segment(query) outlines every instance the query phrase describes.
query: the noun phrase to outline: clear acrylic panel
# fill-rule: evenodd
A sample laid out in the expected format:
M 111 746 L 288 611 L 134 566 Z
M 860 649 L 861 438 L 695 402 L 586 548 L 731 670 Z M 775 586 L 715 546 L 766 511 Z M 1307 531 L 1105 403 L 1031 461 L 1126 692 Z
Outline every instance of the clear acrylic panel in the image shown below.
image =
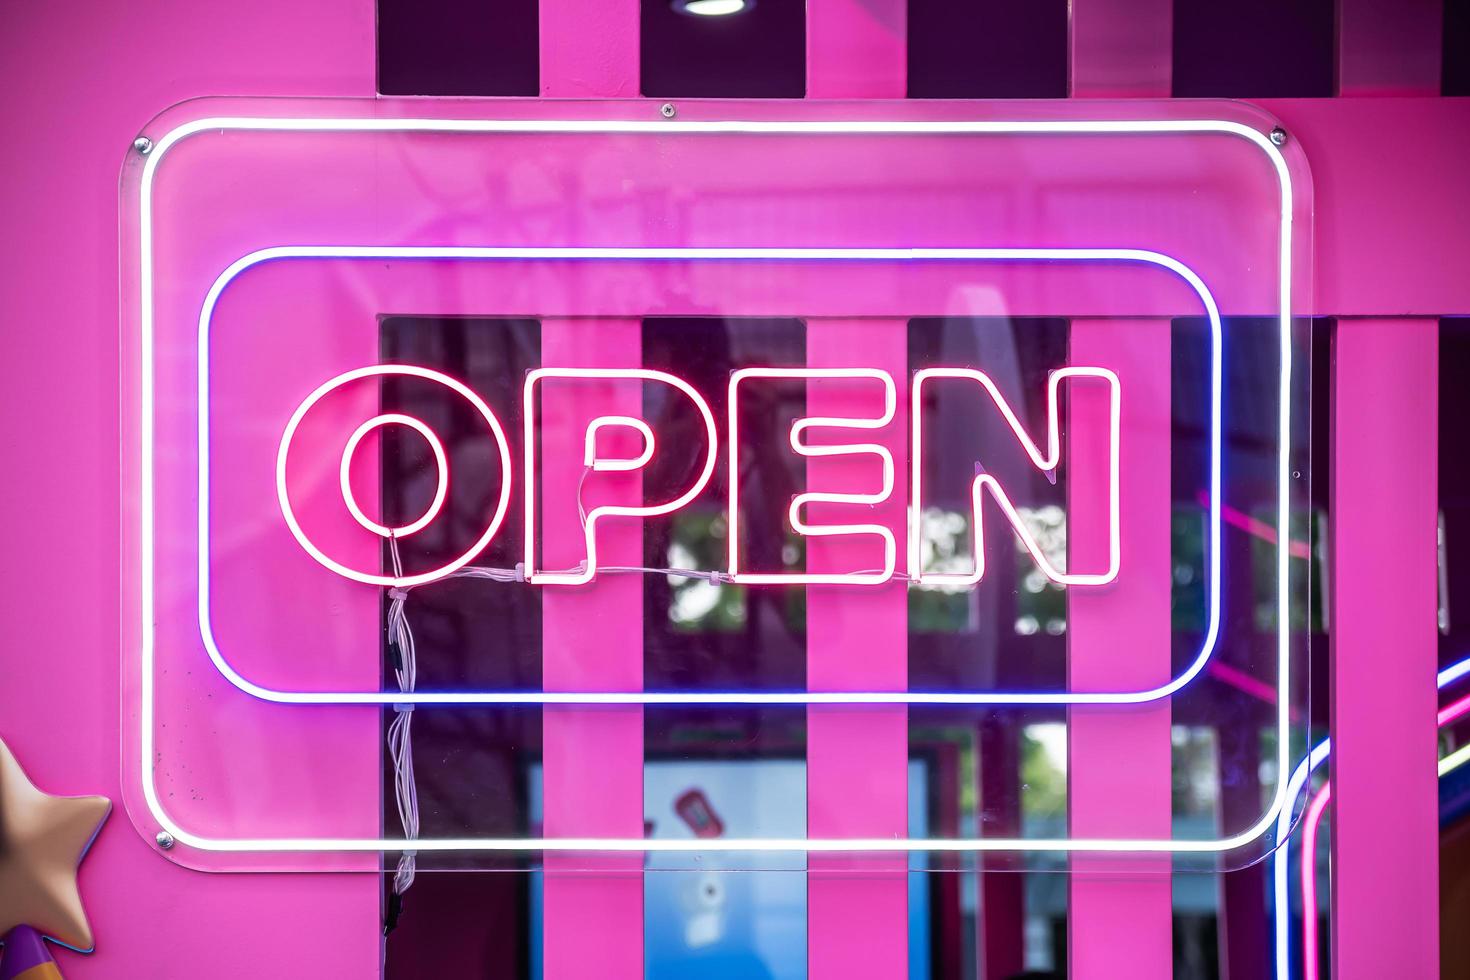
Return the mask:
M 680 103 L 673 119 L 648 102 L 383 100 L 194 100 L 156 118 L 123 165 L 125 788 L 134 825 L 174 861 L 209 870 L 395 871 L 405 850 L 426 869 L 989 869 L 1221 870 L 1260 861 L 1291 825 L 1284 782 L 1307 745 L 1310 639 L 1322 630 L 1319 520 L 1309 494 L 1311 184 L 1301 153 L 1259 109 L 1228 102 Z

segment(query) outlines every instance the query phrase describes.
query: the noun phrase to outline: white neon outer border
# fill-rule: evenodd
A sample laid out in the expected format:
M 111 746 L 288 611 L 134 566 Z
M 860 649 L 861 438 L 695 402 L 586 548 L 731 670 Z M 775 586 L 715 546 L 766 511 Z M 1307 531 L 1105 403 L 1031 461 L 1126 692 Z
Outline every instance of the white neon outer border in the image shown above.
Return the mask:
M 228 130 L 343 132 L 436 132 L 507 133 L 885 135 L 954 134 L 1141 134 L 1220 133 L 1247 139 L 1265 154 L 1277 173 L 1280 191 L 1279 265 L 1280 409 L 1278 424 L 1278 527 L 1287 527 L 1290 471 L 1291 300 L 1293 190 L 1287 162 L 1268 137 L 1247 125 L 1227 120 L 887 121 L 705 121 L 508 120 L 240 117 L 209 117 L 184 123 L 157 140 L 145 161 L 139 187 L 140 441 L 140 765 L 145 802 L 156 821 L 180 843 L 202 850 L 248 852 L 344 851 L 349 852 L 396 851 L 408 846 L 418 851 L 681 851 L 884 852 L 1023 851 L 1027 852 L 1218 853 L 1247 845 L 1270 829 L 1286 798 L 1287 780 L 1279 780 L 1271 805 L 1253 827 L 1217 840 L 968 838 L 964 839 L 855 838 L 645 840 L 630 838 L 419 839 L 361 838 L 206 838 L 179 827 L 164 810 L 152 778 L 153 739 L 154 571 L 153 538 L 153 293 L 152 206 L 153 184 L 160 161 L 180 141 L 201 132 Z M 1287 548 L 1277 548 L 1278 696 L 1278 773 L 1289 771 L 1289 663 Z M 761 250 L 715 249 L 716 257 L 738 258 Z M 1210 499 L 1211 514 L 1218 514 L 1218 482 Z M 919 250 L 875 250 L 917 258 Z M 605 249 L 629 257 L 629 250 Z M 808 693 L 803 703 L 818 701 Z

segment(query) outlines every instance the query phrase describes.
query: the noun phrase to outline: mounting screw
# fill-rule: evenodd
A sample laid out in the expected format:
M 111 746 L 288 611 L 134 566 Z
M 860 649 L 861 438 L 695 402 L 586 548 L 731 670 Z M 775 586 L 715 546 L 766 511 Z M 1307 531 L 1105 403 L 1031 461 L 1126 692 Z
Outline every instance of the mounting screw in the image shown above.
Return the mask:
M 661 115 L 665 118 L 671 119 L 676 116 L 677 110 L 673 103 L 665 103 L 661 105 L 660 110 Z
M 166 831 L 160 831 L 156 836 L 156 841 L 159 847 L 165 850 L 171 849 L 175 843 L 173 835 Z
M 133 146 L 141 155 L 146 155 L 151 151 L 153 144 L 151 140 L 144 136 L 139 136 L 133 142 Z
M 1270 140 L 1274 145 L 1279 147 L 1284 145 L 1287 141 L 1288 137 L 1286 131 L 1280 127 L 1275 127 L 1270 131 L 1269 136 Z

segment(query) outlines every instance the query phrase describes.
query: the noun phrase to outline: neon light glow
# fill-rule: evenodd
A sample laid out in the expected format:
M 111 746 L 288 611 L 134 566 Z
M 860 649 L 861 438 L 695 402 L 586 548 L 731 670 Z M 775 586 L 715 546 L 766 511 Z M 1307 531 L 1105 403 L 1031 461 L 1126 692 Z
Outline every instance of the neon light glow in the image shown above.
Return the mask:
M 895 485 L 895 463 L 891 452 L 883 446 L 872 444 L 811 445 L 802 437 L 811 428 L 874 430 L 887 426 L 895 418 L 897 399 L 895 380 L 887 371 L 857 368 L 845 369 L 769 368 L 743 368 L 732 373 L 728 389 L 729 460 L 728 495 L 729 502 L 728 569 L 731 579 L 739 583 L 878 584 L 890 580 L 895 573 L 897 548 L 893 531 L 880 524 L 811 525 L 803 519 L 804 508 L 811 503 L 877 505 L 890 499 Z M 876 572 L 810 573 L 747 573 L 739 570 L 739 472 L 739 384 L 749 378 L 799 379 L 860 379 L 880 382 L 884 395 L 884 411 L 876 417 L 806 417 L 795 420 L 789 432 L 790 445 L 797 454 L 807 458 L 874 456 L 882 466 L 881 489 L 874 493 L 803 492 L 794 496 L 787 511 L 792 530 L 803 536 L 868 535 L 878 537 L 884 544 L 883 568 Z
M 344 503 L 358 523 L 370 531 L 385 538 L 409 536 L 421 530 L 434 520 L 442 508 L 447 495 L 448 483 L 448 462 L 443 446 L 433 430 L 420 420 L 406 415 L 389 413 L 377 416 L 365 422 L 355 430 L 344 448 L 339 469 L 339 480 Z M 400 424 L 413 429 L 427 441 L 435 458 L 437 479 L 436 491 L 429 507 L 418 520 L 396 528 L 390 528 L 369 519 L 361 509 L 351 488 L 350 477 L 351 461 L 360 442 L 370 431 L 390 424 Z
M 1303 914 L 1303 980 L 1318 980 L 1320 973 L 1320 959 L 1316 910 L 1318 905 L 1316 883 L 1317 845 L 1320 825 L 1332 795 L 1331 780 L 1325 782 L 1309 804 L 1305 816 L 1299 872 L 1301 887 Z M 1441 777 L 1470 761 L 1470 743 L 1438 760 L 1437 775 Z M 1470 710 L 1470 695 L 1440 710 L 1437 717 L 1438 727 L 1444 727 Z
M 1061 586 L 1098 586 L 1115 581 L 1120 567 L 1120 384 L 1115 372 L 1099 367 L 1068 367 L 1050 373 L 1047 386 L 1047 447 L 1044 453 L 1035 443 L 991 378 L 982 371 L 956 368 L 928 368 L 916 372 L 912 388 L 911 422 L 915 461 L 912 471 L 909 547 L 909 577 L 919 584 L 969 586 L 980 582 L 985 573 L 983 510 L 983 493 L 988 491 L 1005 515 L 1027 551 L 1047 578 Z M 1017 512 L 1002 485 L 988 472 L 977 475 L 971 486 L 974 568 L 970 573 L 925 572 L 921 558 L 921 526 L 923 507 L 921 454 L 923 445 L 922 389 L 925 382 L 935 379 L 963 379 L 982 385 L 1037 468 L 1050 475 L 1060 464 L 1060 426 L 1059 385 L 1067 378 L 1091 378 L 1105 381 L 1109 389 L 1109 564 L 1105 572 L 1071 573 L 1056 569 Z
M 505 518 L 511 495 L 511 465 L 509 445 L 499 421 L 489 406 L 467 386 L 452 377 L 430 369 L 409 365 L 381 364 L 351 370 L 326 381 L 305 398 L 291 416 L 281 438 L 276 461 L 276 489 L 281 512 L 294 538 L 311 557 L 336 574 L 370 585 L 402 588 L 425 584 L 465 565 L 494 538 Z M 429 571 L 412 575 L 392 576 L 363 572 L 343 565 L 323 552 L 301 528 L 291 504 L 287 481 L 287 463 L 292 440 L 305 415 L 324 397 L 344 385 L 366 378 L 385 376 L 415 377 L 439 383 L 467 399 L 486 422 L 495 440 L 501 460 L 500 498 L 493 516 L 476 542 L 450 562 Z M 343 493 L 351 508 L 355 508 L 346 475 L 351 453 L 364 434 L 384 419 L 409 425 L 429 438 L 439 464 L 440 486 L 429 512 L 411 527 L 417 531 L 437 514 L 447 483 L 448 466 L 441 446 L 427 426 L 407 416 L 380 416 L 359 427 L 348 442 L 341 471 Z M 200 619 L 205 641 L 217 666 L 221 665 L 209 626 L 207 561 L 200 560 Z M 201 435 L 200 482 L 201 544 L 207 547 L 208 480 L 207 439 Z M 369 530 L 391 537 L 390 529 L 372 524 L 356 508 L 353 515 Z M 235 671 L 225 668 L 225 676 L 237 684 Z
M 650 427 L 643 420 L 628 416 L 603 416 L 592 421 L 586 432 L 584 455 L 584 466 L 594 471 L 631 471 L 640 469 L 650 461 L 655 449 L 655 437 Z M 597 433 L 603 428 L 612 426 L 629 428 L 638 432 L 642 438 L 643 449 L 638 456 L 630 459 L 604 458 L 598 455 L 596 447 Z
M 1317 980 L 1319 957 L 1315 855 L 1317 836 L 1322 815 L 1331 797 L 1331 785 L 1329 781 L 1312 800 L 1306 813 L 1303 837 L 1303 858 L 1300 869 L 1301 885 L 1303 900 L 1303 947 L 1305 980 Z
M 694 16 L 711 17 L 727 16 L 743 12 L 753 5 L 753 0 L 674 0 L 674 10 Z
M 1277 820 L 1276 837 L 1278 844 L 1273 860 L 1273 916 L 1276 977 L 1280 980 L 1290 980 L 1290 912 L 1288 888 L 1288 843 L 1289 823 L 1299 798 L 1312 772 L 1330 756 L 1331 739 L 1323 739 L 1294 770 L 1286 788 L 1286 799 Z M 1316 908 L 1315 880 L 1308 885 L 1307 877 L 1315 867 L 1316 826 L 1330 796 L 1329 780 L 1307 806 L 1300 871 L 1303 889 L 1304 967 L 1308 980 L 1314 980 L 1316 973 L 1316 942 L 1307 943 L 1307 920 L 1313 918 L 1307 910 Z M 1465 696 L 1439 710 L 1436 724 L 1441 728 L 1470 712 L 1470 696 Z M 1470 672 L 1470 658 L 1466 658 L 1438 672 L 1437 687 L 1442 690 Z M 1439 776 L 1444 775 L 1470 760 L 1470 744 L 1439 760 Z M 1316 925 L 1314 921 L 1310 927 L 1315 937 Z
M 1331 780 L 1325 782 L 1309 804 L 1305 816 L 1299 872 L 1303 907 L 1303 980 L 1318 980 L 1320 973 L 1320 958 L 1318 938 L 1316 875 L 1317 847 L 1320 825 L 1332 795 Z M 1470 696 L 1466 696 L 1438 711 L 1437 725 L 1442 728 L 1470 711 Z M 1470 743 L 1439 760 L 1436 773 L 1442 777 L 1470 760 Z
M 550 585 L 581 585 L 592 581 L 598 570 L 596 543 L 596 525 L 604 517 L 652 517 L 674 512 L 685 506 L 702 492 L 712 476 L 716 459 L 717 436 L 713 413 L 703 396 L 686 381 L 666 372 L 646 369 L 603 369 L 541 368 L 529 372 L 523 388 L 524 466 L 528 490 L 525 496 L 525 566 L 529 582 Z M 536 555 L 535 491 L 532 485 L 536 471 L 535 455 L 537 418 L 535 392 L 537 383 L 545 379 L 632 380 L 660 382 L 676 388 L 691 400 L 701 415 L 706 435 L 705 459 L 699 477 L 685 493 L 671 501 L 656 505 L 601 505 L 592 509 L 584 523 L 586 564 L 576 573 L 538 571 Z M 624 470 L 638 470 L 651 459 L 654 451 L 653 433 L 645 423 L 627 416 L 602 416 L 592 421 L 585 432 L 586 459 L 595 460 L 595 435 L 597 430 L 608 425 L 631 425 L 645 436 L 645 450 L 637 459 L 611 461 L 605 468 Z
M 1457 720 L 1470 711 L 1470 696 L 1466 696 L 1440 710 L 1437 715 L 1437 727 L 1443 727 Z
M 1470 744 L 1466 744 L 1442 759 L 1438 762 L 1438 775 L 1443 776 L 1470 761 Z
M 210 289 L 199 318 L 198 383 L 199 495 L 199 609 L 201 633 L 213 664 L 238 688 L 264 700 L 301 704 L 476 703 L 994 703 L 1141 703 L 1169 696 L 1204 670 L 1219 632 L 1221 329 L 1218 309 L 1202 280 L 1182 263 L 1154 251 L 1123 248 L 873 248 L 511 248 L 459 246 L 291 245 L 253 251 L 225 270 Z M 902 692 L 736 692 L 732 694 L 581 693 L 516 695 L 499 692 L 278 692 L 241 678 L 220 653 L 209 624 L 209 325 L 220 294 L 238 274 L 261 262 L 294 257 L 494 260 L 498 258 L 753 261 L 1072 261 L 1153 263 L 1187 281 L 1204 303 L 1212 334 L 1210 449 L 1209 624 L 1206 640 L 1190 668 L 1168 685 L 1144 692 L 961 692 L 937 694 Z M 239 115 L 193 119 L 158 137 L 144 162 L 138 192 L 138 326 L 140 342 L 139 511 L 138 537 L 140 706 L 138 716 L 141 760 L 155 757 L 155 400 L 153 202 L 159 166 L 177 144 L 201 133 L 250 131 L 271 132 L 567 133 L 680 135 L 684 134 L 909 135 L 1220 134 L 1245 140 L 1257 148 L 1275 171 L 1280 193 L 1276 262 L 1280 356 L 1277 467 L 1279 527 L 1286 527 L 1290 485 L 1292 356 L 1293 188 L 1285 157 L 1261 129 L 1226 119 L 1074 119 L 919 121 L 808 120 L 804 121 L 582 120 L 392 118 L 375 115 L 333 118 L 252 117 Z M 139 768 L 144 799 L 154 819 L 184 847 L 215 851 L 262 852 L 503 851 L 875 852 L 952 851 L 1175 853 L 1221 853 L 1250 844 L 1271 828 L 1286 803 L 1289 786 L 1281 781 L 1263 817 L 1242 832 L 1210 841 L 1163 838 L 746 839 L 443 838 L 415 839 L 332 837 L 216 838 L 192 832 L 173 820 L 162 805 L 150 765 Z M 1290 650 L 1284 629 L 1277 639 L 1277 712 L 1279 772 L 1289 769 Z M 1277 548 L 1277 623 L 1290 623 L 1286 549 Z
M 812 525 L 803 518 L 806 506 L 815 503 L 875 506 L 891 498 L 895 483 L 895 461 L 889 449 L 873 443 L 813 445 L 806 436 L 814 428 L 877 430 L 890 425 L 896 414 L 896 382 L 888 372 L 872 369 L 745 368 L 732 373 L 728 391 L 730 508 L 729 575 L 741 583 L 878 584 L 891 580 L 896 570 L 896 543 L 892 530 L 879 524 Z M 871 535 L 882 540 L 884 553 L 883 567 L 876 572 L 814 573 L 752 573 L 739 570 L 739 384 L 749 379 L 866 380 L 879 382 L 885 396 L 883 413 L 870 417 L 803 417 L 793 422 L 788 435 L 793 452 L 807 458 L 870 456 L 881 462 L 881 488 L 872 493 L 805 492 L 794 496 L 787 511 L 792 528 L 803 536 Z M 1066 573 L 1054 567 L 998 481 L 987 473 L 976 477 L 972 487 L 975 569 L 971 574 L 910 572 L 917 583 L 972 586 L 984 579 L 982 491 L 988 490 L 1007 516 L 1021 542 L 1047 577 L 1061 586 L 1099 586 L 1115 580 L 1120 566 L 1120 385 L 1116 374 L 1104 368 L 1070 367 L 1052 372 L 1048 381 L 1047 448 L 1042 452 L 987 374 L 976 370 L 940 367 L 917 371 L 913 387 L 915 451 L 911 470 L 916 501 L 920 500 L 923 463 L 922 385 L 939 378 L 971 380 L 983 386 L 1037 467 L 1051 474 L 1061 465 L 1059 385 L 1070 378 L 1103 380 L 1109 388 L 1109 568 L 1101 573 Z M 423 529 L 440 513 L 448 491 L 448 463 L 441 441 L 426 424 L 412 416 L 381 413 L 360 425 L 347 441 L 339 467 L 340 492 L 349 511 L 361 526 L 382 537 L 407 536 Z M 351 459 L 364 436 L 390 423 L 413 428 L 427 441 L 435 457 L 438 485 L 431 505 L 417 521 L 391 529 L 368 518 L 356 500 L 350 481 Z M 714 466 L 714 421 L 706 400 L 689 383 L 669 373 L 639 369 L 608 371 L 551 368 L 531 371 L 523 389 L 527 487 L 535 471 L 535 384 L 544 378 L 655 381 L 674 386 L 690 398 L 702 415 L 708 440 L 703 471 L 695 484 L 675 501 L 651 507 L 599 507 L 583 521 L 589 559 L 584 569 L 575 573 L 538 572 L 533 564 L 535 502 L 527 500 L 527 567 L 534 584 L 586 584 L 597 572 L 594 523 L 604 516 L 654 516 L 680 509 L 707 486 Z M 585 429 L 583 466 L 592 471 L 635 471 L 647 465 L 657 449 L 654 433 L 644 420 L 621 414 L 595 417 Z M 328 381 L 299 406 L 283 434 L 277 465 L 278 497 L 294 536 L 320 562 L 324 556 L 312 547 L 295 519 L 285 476 L 289 446 L 303 417 L 322 397 L 364 373 L 351 372 Z M 615 426 L 639 433 L 643 449 L 633 458 L 603 458 L 596 449 L 599 431 Z M 919 507 L 914 507 L 910 530 L 911 570 L 919 566 Z M 444 383 L 448 376 L 423 369 L 389 366 L 378 373 L 417 374 Z M 466 395 L 495 429 L 493 412 L 476 396 Z M 447 575 L 459 566 L 451 562 L 439 572 Z M 494 535 L 495 522 L 480 547 Z M 462 385 L 454 388 L 462 395 L 470 390 Z

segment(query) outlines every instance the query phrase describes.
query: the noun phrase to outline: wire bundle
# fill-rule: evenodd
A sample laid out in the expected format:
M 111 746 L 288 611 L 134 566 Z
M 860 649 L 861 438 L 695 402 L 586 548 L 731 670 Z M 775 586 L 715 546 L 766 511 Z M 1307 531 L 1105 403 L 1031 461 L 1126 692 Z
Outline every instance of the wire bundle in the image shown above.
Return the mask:
M 395 715 L 388 728 L 387 741 L 394 772 L 394 788 L 398 814 L 407 840 L 417 839 L 420 831 L 419 807 L 412 752 L 412 732 L 413 704 L 403 703 L 394 705 Z M 388 593 L 390 600 L 387 621 L 388 638 L 391 648 L 396 651 L 394 667 L 399 690 L 406 693 L 415 691 L 417 670 L 415 642 L 404 607 L 409 591 L 394 587 Z M 400 855 L 393 883 L 394 894 L 401 897 L 413 883 L 416 872 L 416 850 L 404 850 Z M 402 566 L 396 537 L 389 537 L 395 576 L 402 577 Z

